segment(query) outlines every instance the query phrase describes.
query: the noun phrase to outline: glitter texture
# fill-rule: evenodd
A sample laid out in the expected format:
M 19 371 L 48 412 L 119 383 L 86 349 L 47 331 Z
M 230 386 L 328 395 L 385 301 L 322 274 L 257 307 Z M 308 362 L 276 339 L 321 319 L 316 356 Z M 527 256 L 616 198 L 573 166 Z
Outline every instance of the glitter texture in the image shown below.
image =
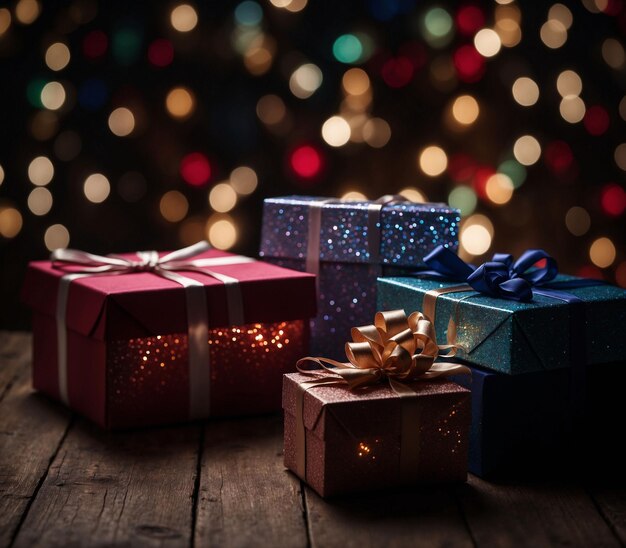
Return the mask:
M 282 375 L 294 371 L 296 361 L 307 352 L 305 321 L 294 321 L 211 329 L 209 333 L 211 380 L 210 398 L 211 416 L 258 414 L 280 410 Z M 109 342 L 107 349 L 108 420 L 111 428 L 184 421 L 188 416 L 189 397 L 188 348 L 186 334 L 167 335 Z
M 448 320 L 454 318 L 457 328 L 457 342 L 468 351 L 459 357 L 492 370 L 512 374 L 567 368 L 571 363 L 569 345 L 569 306 L 562 301 L 538 295 L 529 303 L 494 298 L 473 292 L 461 292 L 442 295 L 437 299 L 436 320 L 435 324 L 439 344 L 445 344 Z M 626 291 L 608 284 L 567 290 L 585 301 L 587 363 L 592 365 L 626 358 L 626 339 L 623 334 L 626 317 Z M 424 293 L 432 289 L 459 285 L 418 278 L 391 277 L 378 279 L 378 308 L 384 310 L 403 309 L 407 312 L 422 309 Z M 573 279 L 569 276 L 559 276 L 557 280 Z
M 343 344 L 349 337 L 351 327 L 368 323 L 376 310 L 376 278 L 382 274 L 397 273 L 396 267 L 421 267 L 423 256 L 440 244 L 455 250 L 458 246 L 459 212 L 442 204 L 419 204 L 407 202 L 385 205 L 381 212 L 380 229 L 381 233 L 380 264 L 371 264 L 368 248 L 368 207 L 371 202 L 328 203 L 323 206 L 321 226 L 318 314 L 312 325 L 312 354 L 342 359 Z M 308 238 L 308 214 L 310 202 L 326 198 L 292 196 L 265 200 L 260 256 L 275 264 L 304 272 Z
M 419 423 L 414 426 L 418 430 L 419 454 L 413 468 L 416 472 L 416 478 L 412 480 L 402 477 L 400 467 L 401 425 L 403 400 L 386 385 L 372 386 L 357 392 L 350 391 L 346 386 L 321 386 L 308 390 L 304 398 L 304 419 L 306 430 L 306 447 L 307 461 L 306 482 L 322 496 L 327 496 L 388 488 L 409 483 L 424 483 L 465 481 L 467 468 L 468 434 L 470 418 L 470 392 L 454 383 L 445 381 L 411 383 L 418 396 Z M 283 405 L 285 412 L 285 466 L 296 471 L 295 411 L 297 385 L 311 378 L 301 374 L 290 374 L 285 376 L 283 392 Z

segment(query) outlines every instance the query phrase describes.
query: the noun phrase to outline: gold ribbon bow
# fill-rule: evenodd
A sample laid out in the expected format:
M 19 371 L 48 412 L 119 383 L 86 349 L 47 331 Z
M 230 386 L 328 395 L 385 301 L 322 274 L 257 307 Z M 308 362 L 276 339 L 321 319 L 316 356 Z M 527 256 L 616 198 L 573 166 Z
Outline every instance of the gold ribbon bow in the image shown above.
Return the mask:
M 346 384 L 353 390 L 377 384 L 386 380 L 397 395 L 404 398 L 415 398 L 416 392 L 406 383 L 460 374 L 472 374 L 468 367 L 453 362 L 436 362 L 438 357 L 453 357 L 457 349 L 455 345 L 437 345 L 434 326 L 430 319 L 420 312 L 413 312 L 408 318 L 402 309 L 376 313 L 373 325 L 351 328 L 352 342 L 346 342 L 345 351 L 349 362 L 343 362 L 321 357 L 306 357 L 299 360 L 296 365 L 299 372 L 318 377 L 300 384 L 296 406 L 296 420 L 297 472 L 304 480 L 306 472 L 305 428 L 303 418 L 304 393 L 315 386 Z M 415 422 L 416 412 L 414 408 L 403 412 L 401 466 L 403 473 L 415 462 L 419 447 Z M 312 362 L 322 367 L 321 371 L 303 368 L 305 362 Z

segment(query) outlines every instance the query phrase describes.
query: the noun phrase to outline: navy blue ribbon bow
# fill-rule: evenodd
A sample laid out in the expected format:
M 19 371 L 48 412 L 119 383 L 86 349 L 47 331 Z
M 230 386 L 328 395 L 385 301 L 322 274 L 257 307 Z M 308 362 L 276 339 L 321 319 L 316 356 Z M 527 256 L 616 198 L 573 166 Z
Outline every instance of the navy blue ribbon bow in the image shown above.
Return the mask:
M 449 249 L 439 245 L 423 259 L 430 269 L 416 272 L 420 275 L 447 281 L 466 283 L 478 292 L 494 297 L 525 302 L 531 301 L 534 293 L 556 298 L 563 298 L 562 290 L 597 285 L 602 282 L 594 280 L 585 280 L 577 279 L 553 282 L 558 273 L 557 261 L 542 249 L 526 250 L 519 259 L 514 261 L 512 255 L 498 253 L 493 255 L 492 260 L 484 263 L 477 267 L 465 262 Z M 544 266 L 534 267 L 538 262 L 545 260 Z

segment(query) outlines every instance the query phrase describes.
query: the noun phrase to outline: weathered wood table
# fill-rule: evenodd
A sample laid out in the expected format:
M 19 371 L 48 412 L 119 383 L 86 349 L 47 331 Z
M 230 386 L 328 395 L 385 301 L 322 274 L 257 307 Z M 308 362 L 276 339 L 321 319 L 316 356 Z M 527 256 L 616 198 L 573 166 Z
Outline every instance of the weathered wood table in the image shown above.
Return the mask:
M 385 494 L 365 495 L 325 502 L 284 469 L 282 462 L 282 419 L 278 416 L 233 420 L 214 420 L 199 424 L 121 433 L 106 433 L 30 389 L 30 336 L 25 333 L 0 333 L 0 546 L 73 546 L 80 545 L 167 546 L 364 547 L 373 546 L 618 546 L 626 544 L 626 488 L 565 482 L 495 485 L 471 476 L 466 485 L 423 488 Z

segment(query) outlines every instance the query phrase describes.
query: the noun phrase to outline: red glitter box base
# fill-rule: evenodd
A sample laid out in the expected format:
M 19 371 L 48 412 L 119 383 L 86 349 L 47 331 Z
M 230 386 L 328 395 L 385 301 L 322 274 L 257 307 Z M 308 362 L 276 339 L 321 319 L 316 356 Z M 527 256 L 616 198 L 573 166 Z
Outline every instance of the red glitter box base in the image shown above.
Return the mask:
M 415 426 L 419 449 L 415 462 L 410 462 L 412 478 L 402 476 L 400 463 L 402 407 L 405 399 L 398 396 L 385 384 L 369 387 L 365 390 L 353 392 L 346 386 L 321 386 L 310 389 L 304 395 L 303 416 L 306 442 L 305 446 L 306 463 L 304 480 L 323 497 L 395 487 L 415 483 L 461 482 L 466 480 L 467 473 L 469 430 L 471 415 L 470 391 L 452 382 L 437 380 L 410 384 L 417 394 L 418 416 Z M 296 411 L 296 398 L 300 383 L 311 380 L 310 376 L 296 373 L 285 375 L 283 389 L 283 406 L 285 414 L 284 465 L 297 474 Z
M 84 277 L 73 281 L 70 287 L 66 322 L 67 356 L 67 395 L 70 407 L 104 427 L 115 429 L 182 422 L 190 419 L 190 393 L 185 296 L 182 286 L 151 273 L 134 273 L 121 275 Z M 253 415 L 281 410 L 282 374 L 294 371 L 296 361 L 309 351 L 309 318 L 315 314 L 315 288 L 313 276 L 258 262 L 212 268 L 239 280 L 243 304 L 244 325 L 229 327 L 224 283 L 199 273 L 188 274 L 205 285 L 208 313 L 210 386 L 206 395 L 210 416 Z M 33 384 L 36 389 L 61 401 L 55 310 L 59 279 L 63 275 L 48 262 L 37 262 L 30 265 L 23 291 L 24 300 L 33 307 Z M 203 253 L 204 258 L 229 255 L 212 250 Z

